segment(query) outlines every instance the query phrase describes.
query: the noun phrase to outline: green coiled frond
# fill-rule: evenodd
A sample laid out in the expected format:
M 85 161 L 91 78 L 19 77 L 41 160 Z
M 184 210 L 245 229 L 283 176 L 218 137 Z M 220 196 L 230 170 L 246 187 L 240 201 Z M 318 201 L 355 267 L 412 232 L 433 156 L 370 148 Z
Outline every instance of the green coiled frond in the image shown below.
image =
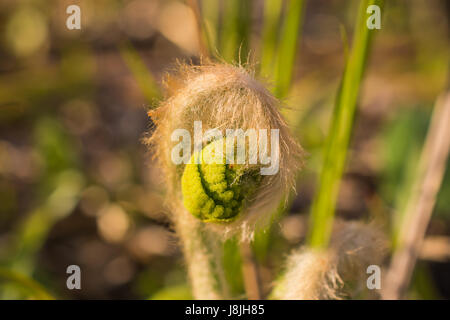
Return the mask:
M 209 144 L 200 152 L 194 153 L 189 164 L 185 166 L 181 181 L 184 206 L 191 214 L 205 222 L 225 222 L 234 220 L 242 211 L 246 202 L 256 190 L 261 178 L 258 171 L 253 168 L 240 164 L 226 164 L 226 153 L 216 154 L 217 149 L 225 145 L 224 140 L 220 139 Z

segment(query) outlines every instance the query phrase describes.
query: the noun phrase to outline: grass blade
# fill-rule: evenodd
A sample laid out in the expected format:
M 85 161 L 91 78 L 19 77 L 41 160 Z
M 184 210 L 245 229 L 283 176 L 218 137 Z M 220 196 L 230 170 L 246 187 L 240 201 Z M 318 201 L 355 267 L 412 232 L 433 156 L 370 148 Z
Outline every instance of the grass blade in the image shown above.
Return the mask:
M 35 299 L 42 300 L 54 300 L 54 297 L 49 293 L 47 291 L 43 286 L 34 280 L 24 275 L 9 269 L 0 268 L 0 280 L 5 280 L 9 282 L 13 283 L 27 289 L 31 293 Z
M 325 148 L 325 155 L 319 182 L 319 188 L 312 205 L 310 231 L 308 238 L 310 245 L 314 247 L 327 247 L 331 232 L 339 186 L 345 164 L 349 142 L 352 131 L 357 101 L 368 52 L 373 31 L 366 27 L 366 10 L 368 6 L 373 4 L 381 5 L 381 1 L 373 0 L 366 0 L 361 2 L 354 34 L 353 46 L 348 59 L 339 91 L 338 92 L 330 129 Z
M 146 66 L 139 54 L 137 50 L 133 47 L 131 43 L 127 43 L 120 47 L 120 53 L 124 60 L 127 66 L 130 70 L 147 102 L 153 105 L 154 99 L 160 98 L 160 91 L 158 86 L 152 75 Z
M 220 53 L 226 62 L 244 62 L 246 61 L 249 48 L 249 34 L 250 22 L 251 2 L 249 1 L 233 0 L 228 0 L 224 2 L 224 12 L 221 36 L 221 49 Z
M 281 14 L 283 1 L 277 0 L 265 0 L 264 7 L 264 13 L 263 20 L 264 22 L 262 34 L 261 55 L 261 67 L 260 71 L 262 75 L 267 77 L 272 75 L 274 66 L 274 60 L 276 56 L 276 51 L 278 43 L 278 30 Z
M 295 63 L 295 58 L 297 51 L 297 45 L 299 41 L 299 36 L 301 33 L 299 30 L 303 16 L 305 5 L 305 0 L 290 0 L 287 6 L 286 16 L 281 33 L 279 49 L 278 51 L 275 69 L 275 81 L 276 85 L 275 94 L 279 97 L 284 97 L 287 93 L 290 87 Z
M 206 44 L 209 54 L 214 56 L 217 55 L 219 39 L 219 23 L 220 17 L 219 4 L 219 0 L 204 0 L 200 2 L 201 7 L 200 10 L 200 15 L 202 31 L 202 34 L 206 42 Z

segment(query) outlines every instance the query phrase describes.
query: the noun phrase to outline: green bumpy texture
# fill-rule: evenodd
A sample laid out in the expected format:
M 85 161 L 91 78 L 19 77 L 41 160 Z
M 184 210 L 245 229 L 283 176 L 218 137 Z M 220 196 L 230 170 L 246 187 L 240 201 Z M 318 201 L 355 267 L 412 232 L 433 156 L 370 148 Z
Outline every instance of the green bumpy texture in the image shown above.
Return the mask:
M 216 148 L 225 145 L 225 139 L 220 139 L 212 142 L 203 148 L 200 153 L 194 153 L 189 164 L 186 164 L 182 177 L 181 183 L 184 206 L 191 214 L 203 221 L 208 222 L 225 222 L 234 220 L 243 210 L 246 199 L 253 195 L 260 183 L 261 177 L 258 170 L 246 168 L 242 165 L 236 164 L 226 164 L 224 151 L 222 161 L 218 161 L 211 163 L 210 159 L 214 159 Z M 200 163 L 196 163 L 195 159 L 201 159 Z

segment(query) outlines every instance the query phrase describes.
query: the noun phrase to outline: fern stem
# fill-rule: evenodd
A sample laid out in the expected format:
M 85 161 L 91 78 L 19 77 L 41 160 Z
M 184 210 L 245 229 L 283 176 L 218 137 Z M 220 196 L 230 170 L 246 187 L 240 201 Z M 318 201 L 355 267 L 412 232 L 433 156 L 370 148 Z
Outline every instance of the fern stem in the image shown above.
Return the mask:
M 180 236 L 183 247 L 184 254 L 194 298 L 201 300 L 217 300 L 229 298 L 229 289 L 224 274 L 222 258 L 222 244 L 217 235 L 213 234 L 204 228 L 203 224 L 192 217 L 186 212 L 177 214 L 176 223 L 177 234 Z

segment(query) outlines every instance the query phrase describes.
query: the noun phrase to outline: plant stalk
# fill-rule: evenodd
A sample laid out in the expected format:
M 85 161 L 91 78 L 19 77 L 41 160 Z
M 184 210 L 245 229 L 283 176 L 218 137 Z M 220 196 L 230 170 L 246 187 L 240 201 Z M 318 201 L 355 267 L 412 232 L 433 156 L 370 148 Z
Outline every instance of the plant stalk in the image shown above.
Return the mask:
M 435 203 L 437 194 L 443 179 L 450 148 L 450 92 L 447 92 L 437 101 L 421 156 L 416 178 L 405 211 L 403 222 L 400 231 L 397 248 L 393 256 L 390 268 L 388 272 L 383 293 L 383 299 L 402 299 L 408 287 L 420 249 L 424 240 L 426 231 Z
M 347 151 L 352 131 L 359 92 L 371 41 L 373 30 L 369 30 L 366 25 L 366 10 L 368 6 L 374 4 L 381 5 L 381 1 L 373 0 L 361 1 L 354 35 L 353 46 L 348 59 L 339 91 L 338 92 L 329 132 L 325 147 L 325 155 L 319 182 L 319 188 L 312 205 L 310 229 L 308 239 L 309 243 L 312 247 L 321 248 L 327 247 L 331 234 L 340 181 L 344 170 L 347 155 Z

